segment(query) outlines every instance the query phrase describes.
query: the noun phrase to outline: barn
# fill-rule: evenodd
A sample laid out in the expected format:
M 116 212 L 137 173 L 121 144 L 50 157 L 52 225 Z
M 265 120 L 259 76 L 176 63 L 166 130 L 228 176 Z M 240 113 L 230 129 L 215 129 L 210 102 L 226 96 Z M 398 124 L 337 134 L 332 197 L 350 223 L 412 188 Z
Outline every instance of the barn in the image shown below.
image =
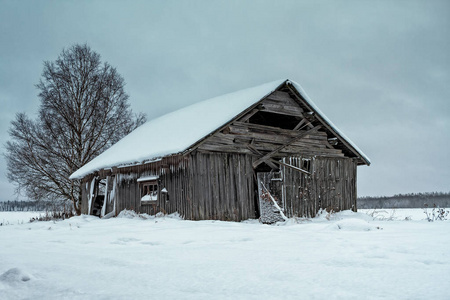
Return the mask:
M 167 214 L 178 212 L 184 219 L 195 220 L 211 219 L 237 221 L 258 217 L 263 223 L 271 223 L 291 217 L 313 217 L 321 209 L 343 210 L 348 209 L 357 210 L 357 165 L 370 165 L 370 159 L 332 123 L 308 97 L 300 85 L 292 80 L 278 80 L 197 103 L 149 121 L 138 128 L 71 175 L 71 180 L 82 180 L 82 213 L 101 217 L 115 215 L 125 209 L 152 215 L 160 212 Z

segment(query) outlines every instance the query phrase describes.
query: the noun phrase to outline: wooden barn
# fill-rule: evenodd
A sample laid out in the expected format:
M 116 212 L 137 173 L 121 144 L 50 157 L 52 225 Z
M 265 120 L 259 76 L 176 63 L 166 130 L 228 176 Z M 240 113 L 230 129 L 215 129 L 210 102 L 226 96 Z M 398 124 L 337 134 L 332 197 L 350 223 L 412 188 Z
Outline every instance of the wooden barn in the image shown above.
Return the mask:
M 166 214 L 177 212 L 186 219 L 195 220 L 212 219 L 237 221 L 258 217 L 264 223 L 276 222 L 286 217 L 312 217 L 321 209 L 343 210 L 348 209 L 356 210 L 357 188 L 357 165 L 370 165 L 370 160 L 343 134 L 328 119 L 308 97 L 299 84 L 289 80 L 281 80 L 203 101 L 147 122 L 71 175 L 71 179 L 82 179 L 82 213 L 100 216 L 115 215 L 125 209 L 153 215 L 159 212 Z

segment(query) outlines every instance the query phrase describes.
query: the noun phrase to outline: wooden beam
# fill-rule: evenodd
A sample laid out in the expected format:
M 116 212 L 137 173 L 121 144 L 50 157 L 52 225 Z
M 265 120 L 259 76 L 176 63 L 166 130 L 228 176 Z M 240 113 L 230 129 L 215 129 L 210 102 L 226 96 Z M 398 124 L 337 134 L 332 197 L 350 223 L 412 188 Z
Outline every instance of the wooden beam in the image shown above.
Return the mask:
M 257 155 L 263 156 L 264 155 L 251 144 L 248 144 L 246 145 L 248 149 L 249 149 L 254 153 Z
M 247 123 L 238 122 L 234 122 L 234 123 L 230 125 L 230 134 L 242 136 L 246 135 L 250 136 L 251 135 L 255 135 L 256 140 L 258 134 L 282 136 L 286 138 L 294 138 L 299 134 L 300 130 L 285 129 L 263 125 Z M 318 132 L 311 136 L 307 139 L 322 140 L 326 140 L 327 136 L 325 132 Z
M 250 144 L 247 144 L 247 148 L 251 150 L 251 151 L 257 155 L 262 156 L 264 155 L 258 150 Z M 265 160 L 264 162 L 270 167 L 273 169 L 278 169 L 278 167 L 270 160 Z
M 227 152 L 238 153 L 249 154 L 253 153 L 249 150 L 235 145 L 216 145 L 205 143 L 196 148 L 199 150 L 204 150 L 218 152 Z
M 271 152 L 265 155 L 259 159 L 254 162 L 253 163 L 253 168 L 256 168 L 258 165 L 267 160 L 276 154 L 281 150 L 286 147 L 303 138 L 307 135 L 312 133 L 318 130 L 321 126 L 322 125 L 319 125 L 305 132 L 300 133 L 298 136 L 292 139 L 287 143 L 283 145 L 282 145 Z
M 324 142 L 327 148 L 331 149 L 335 149 L 334 148 L 328 141 L 328 140 Z
M 292 99 L 289 94 L 290 93 L 279 91 L 275 91 L 268 95 L 267 99 L 271 99 L 277 101 L 292 101 Z
M 252 110 L 248 113 L 248 114 L 244 116 L 240 119 L 238 120 L 241 122 L 246 122 L 255 114 L 260 110 L 256 108 Z
M 307 171 L 302 169 L 286 163 L 283 163 L 283 162 L 272 159 L 270 160 L 273 162 L 278 163 L 278 164 L 295 170 L 306 174 L 309 175 L 311 175 L 311 173 Z
M 302 125 L 306 122 L 306 119 L 303 118 L 295 127 L 293 130 L 299 130 Z
M 261 109 L 261 111 L 267 112 L 284 115 L 299 117 L 302 117 L 302 113 L 303 111 L 300 107 L 288 106 L 283 105 L 279 104 L 263 103 L 263 105 Z

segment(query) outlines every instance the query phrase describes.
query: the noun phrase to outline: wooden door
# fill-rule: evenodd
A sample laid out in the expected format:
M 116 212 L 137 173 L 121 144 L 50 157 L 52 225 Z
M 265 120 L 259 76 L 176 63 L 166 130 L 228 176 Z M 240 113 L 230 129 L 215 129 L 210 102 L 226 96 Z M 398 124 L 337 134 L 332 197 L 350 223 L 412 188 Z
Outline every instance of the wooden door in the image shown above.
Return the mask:
M 283 182 L 281 176 L 280 172 L 257 172 L 258 188 L 259 205 L 260 215 L 260 222 L 267 224 L 271 224 L 280 221 L 285 221 L 281 215 L 280 211 L 273 202 L 272 197 L 276 202 L 278 206 L 283 210 L 284 208 L 282 193 Z

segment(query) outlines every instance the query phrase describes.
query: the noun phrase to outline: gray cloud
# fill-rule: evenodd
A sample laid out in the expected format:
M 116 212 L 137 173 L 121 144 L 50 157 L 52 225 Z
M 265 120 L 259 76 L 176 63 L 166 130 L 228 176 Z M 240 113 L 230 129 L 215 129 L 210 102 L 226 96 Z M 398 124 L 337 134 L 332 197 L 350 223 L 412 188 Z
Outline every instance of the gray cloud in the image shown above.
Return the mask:
M 450 164 L 448 154 L 449 143 L 450 79 L 450 3 L 446 1 L 320 1 L 248 1 L 169 1 L 158 3 L 143 1 L 63 1 L 0 1 L 0 104 L 0 141 L 3 145 L 8 138 L 7 129 L 16 112 L 25 111 L 34 115 L 38 106 L 37 92 L 33 85 L 39 81 L 43 60 L 54 60 L 63 48 L 75 43 L 87 43 L 124 76 L 133 109 L 146 112 L 151 118 L 203 99 L 281 78 L 289 78 L 299 82 L 324 113 L 358 145 L 373 161 L 372 166 L 359 168 L 359 195 L 387 195 L 397 193 L 428 191 L 449 191 Z M 12 187 L 5 180 L 5 161 L 0 160 L 0 198 L 11 199 Z

